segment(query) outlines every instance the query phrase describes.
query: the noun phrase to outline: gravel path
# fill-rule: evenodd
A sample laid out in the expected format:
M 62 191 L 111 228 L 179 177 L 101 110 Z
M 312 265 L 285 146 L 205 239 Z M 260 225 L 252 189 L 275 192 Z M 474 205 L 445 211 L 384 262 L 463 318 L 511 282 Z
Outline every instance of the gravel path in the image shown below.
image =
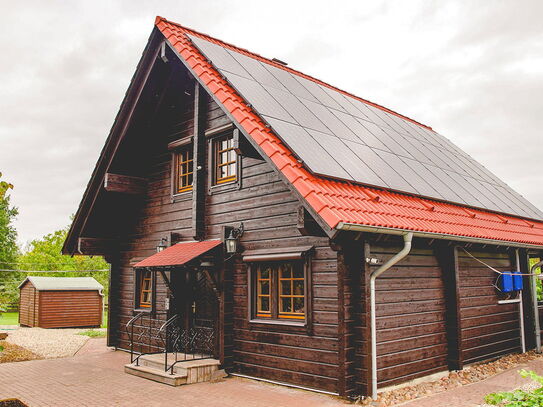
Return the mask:
M 32 328 L 19 328 L 19 329 L 7 331 L 9 334 L 6 341 L 22 347 L 44 358 L 56 358 L 72 356 L 91 338 L 77 334 L 88 330 L 86 329 L 54 329 Z

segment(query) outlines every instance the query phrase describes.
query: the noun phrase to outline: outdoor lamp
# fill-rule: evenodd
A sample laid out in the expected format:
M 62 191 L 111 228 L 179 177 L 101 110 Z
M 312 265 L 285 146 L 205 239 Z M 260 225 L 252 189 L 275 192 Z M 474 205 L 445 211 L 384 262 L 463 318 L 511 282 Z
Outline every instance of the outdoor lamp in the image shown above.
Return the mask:
M 232 229 L 229 236 L 225 239 L 225 243 L 226 251 L 229 254 L 233 254 L 237 252 L 237 239 L 238 238 L 234 237 L 233 229 Z
M 233 254 L 237 253 L 238 249 L 238 240 L 244 232 L 244 227 L 243 223 L 241 223 L 239 228 L 232 228 L 229 235 L 225 240 L 225 249 L 227 254 Z
M 168 239 L 162 238 L 156 248 L 157 253 L 161 252 L 162 251 L 166 248 L 167 248 L 167 243 L 166 245 L 167 240 Z

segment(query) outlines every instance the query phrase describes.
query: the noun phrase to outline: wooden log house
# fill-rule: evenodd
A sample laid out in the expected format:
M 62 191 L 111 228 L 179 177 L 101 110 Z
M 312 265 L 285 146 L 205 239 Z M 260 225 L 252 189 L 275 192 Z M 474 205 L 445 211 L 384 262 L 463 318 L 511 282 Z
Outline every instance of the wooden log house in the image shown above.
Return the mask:
M 200 354 L 217 359 L 228 372 L 346 396 L 375 394 L 377 390 L 437 372 L 461 369 L 468 364 L 536 347 L 539 335 L 528 259 L 540 257 L 543 246 L 543 213 L 443 136 L 421 123 L 296 71 L 277 59 L 269 59 L 158 17 L 156 23 L 81 202 L 63 249 L 65 254 L 103 255 L 111 263 L 108 344 L 135 353 Z M 511 271 L 522 271 L 519 288 L 509 290 L 506 281 Z M 134 327 L 148 331 L 134 340 Z

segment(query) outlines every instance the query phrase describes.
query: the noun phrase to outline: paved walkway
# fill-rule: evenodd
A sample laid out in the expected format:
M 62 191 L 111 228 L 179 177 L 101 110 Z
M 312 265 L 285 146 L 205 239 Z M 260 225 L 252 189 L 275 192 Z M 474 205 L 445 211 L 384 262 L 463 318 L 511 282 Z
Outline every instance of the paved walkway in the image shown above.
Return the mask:
M 239 378 L 230 378 L 217 383 L 202 383 L 175 388 L 126 374 L 123 368 L 129 357 L 128 353 L 107 349 L 104 338 L 89 340 L 74 357 L 0 364 L 0 399 L 16 397 L 27 403 L 30 407 L 53 406 L 130 406 L 139 405 L 149 407 L 159 406 L 238 407 L 346 407 L 346 402 L 330 396 Z M 502 373 L 483 381 L 403 404 L 402 407 L 470 407 L 482 405 L 485 394 L 498 391 L 509 391 L 528 382 L 516 373 L 521 368 L 531 369 L 543 375 L 543 360 L 539 359 Z
M 11 398 L 19 398 L 31 407 L 52 406 L 141 406 L 150 407 L 159 406 L 238 407 L 317 407 L 345 407 L 345 403 L 335 397 L 238 378 L 230 378 L 217 383 L 202 383 L 177 387 L 172 387 L 126 374 L 122 371 L 129 358 L 127 353 L 106 348 L 104 339 L 91 339 L 75 356 L 67 358 L 0 364 L 0 399 Z
M 401 407 L 435 407 L 439 406 L 456 407 L 472 407 L 484 404 L 484 396 L 490 393 L 505 391 L 510 391 L 531 382 L 530 380 L 521 378 L 518 372 L 521 369 L 532 370 L 543 376 L 543 359 L 536 359 L 479 382 L 455 388 L 424 398 L 401 404 Z

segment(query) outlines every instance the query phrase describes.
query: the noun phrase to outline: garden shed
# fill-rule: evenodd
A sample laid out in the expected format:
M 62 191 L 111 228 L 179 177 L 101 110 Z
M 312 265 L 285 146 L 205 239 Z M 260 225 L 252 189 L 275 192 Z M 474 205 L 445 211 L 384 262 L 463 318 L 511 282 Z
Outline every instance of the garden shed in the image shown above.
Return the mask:
M 32 276 L 25 279 L 19 286 L 20 291 L 19 312 L 19 324 L 22 326 L 48 328 L 89 327 L 98 327 L 102 324 L 103 304 L 103 286 L 91 277 L 38 277 Z

